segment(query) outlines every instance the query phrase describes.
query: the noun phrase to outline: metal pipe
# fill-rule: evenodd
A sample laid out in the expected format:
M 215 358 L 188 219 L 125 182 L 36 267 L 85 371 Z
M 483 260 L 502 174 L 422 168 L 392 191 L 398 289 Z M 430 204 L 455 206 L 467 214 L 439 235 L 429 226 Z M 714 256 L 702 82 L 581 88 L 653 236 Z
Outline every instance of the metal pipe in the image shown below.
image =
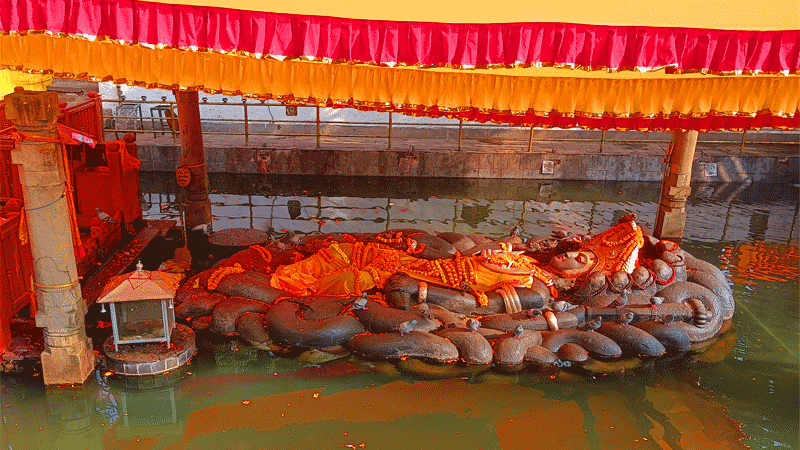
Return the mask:
M 302 133 L 264 133 L 250 132 L 249 136 L 309 137 L 316 136 L 316 134 Z M 537 139 L 537 142 L 584 142 L 588 143 L 593 142 L 599 142 L 599 139 L 577 139 L 566 138 L 562 139 L 554 138 L 548 139 Z M 667 143 L 670 141 L 658 140 L 642 140 L 606 139 L 605 142 L 614 143 Z M 800 142 L 784 141 L 756 141 L 755 144 L 764 146 L 773 145 L 783 145 L 787 146 L 800 144 Z M 342 134 L 336 134 L 337 137 L 383 138 L 386 135 Z M 135 134 L 149 133 L 153 132 L 149 130 L 119 128 L 112 131 Z M 203 135 L 221 135 L 244 136 L 244 132 L 223 132 L 203 131 Z M 528 139 L 500 138 L 503 143 L 519 143 L 528 142 Z M 709 141 L 699 141 L 700 144 L 730 144 L 736 141 L 707 140 Z M 316 124 L 316 121 L 281 121 L 277 120 L 273 123 Z M 349 122 L 334 122 L 320 121 L 321 124 L 338 125 L 353 124 Z M 204 122 L 209 121 L 228 121 L 235 122 L 235 120 L 221 119 L 203 119 Z M 124 116 L 115 116 L 107 115 L 103 118 L 131 118 Z M 417 125 L 418 124 L 393 124 L 393 127 L 402 126 Z M 252 119 L 250 123 L 263 122 L 271 122 L 273 121 L 258 120 Z M 455 126 L 449 126 L 441 125 L 442 128 L 455 128 Z
M 458 150 L 460 151 L 462 148 L 463 125 L 463 120 L 459 119 L 458 139 Z
M 318 105 L 316 108 L 316 148 L 319 149 L 320 147 L 320 110 Z
M 248 106 L 245 99 L 243 97 L 242 101 L 244 112 L 244 118 L 245 140 L 245 146 L 249 146 L 249 129 L 248 110 Z
M 389 112 L 388 131 L 388 149 L 391 150 L 392 146 L 392 121 L 393 117 L 392 116 L 393 112 Z
M 747 130 L 744 130 L 742 133 L 742 138 L 740 147 L 739 152 L 739 154 L 742 154 L 744 145 L 745 145 L 746 139 Z
M 535 127 L 531 126 L 530 129 L 528 144 L 528 150 L 526 151 L 531 152 L 532 150 L 532 144 L 533 140 L 534 128 Z
M 602 153 L 603 151 L 604 144 L 605 140 L 606 130 L 602 130 L 601 135 L 600 146 L 599 153 Z
M 171 128 L 173 140 L 173 144 L 176 145 L 177 145 L 177 136 L 174 130 Z M 173 111 L 177 104 L 176 102 L 169 102 L 170 110 Z M 169 127 L 169 123 L 168 121 L 168 125 Z M 201 128 L 201 132 L 202 134 L 202 130 Z

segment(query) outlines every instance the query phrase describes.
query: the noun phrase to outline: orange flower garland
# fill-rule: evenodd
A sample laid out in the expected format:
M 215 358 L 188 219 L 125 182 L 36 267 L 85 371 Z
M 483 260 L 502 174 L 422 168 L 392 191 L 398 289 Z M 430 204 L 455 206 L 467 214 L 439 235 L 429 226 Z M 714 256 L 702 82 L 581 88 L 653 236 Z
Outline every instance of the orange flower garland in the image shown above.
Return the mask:
M 399 243 L 398 244 L 403 242 L 403 232 L 401 231 L 397 232 L 394 238 L 387 238 L 380 235 L 376 236 L 376 239 L 381 242 L 385 244 L 395 243 Z
M 480 262 L 495 271 L 515 275 L 529 274 L 533 277 L 541 281 L 550 288 L 551 292 L 556 291 L 552 288 L 553 282 L 546 272 L 534 264 L 534 260 L 519 253 L 515 252 L 509 252 L 507 253 L 494 253 L 484 256 L 479 257 Z
M 238 262 L 232 266 L 222 267 L 213 272 L 207 283 L 208 289 L 212 291 L 216 289 L 219 283 L 225 276 L 236 273 L 242 273 L 245 271 Z
M 416 274 L 420 276 L 441 280 L 442 284 L 450 287 L 457 288 L 461 287 L 462 282 L 472 285 L 477 283 L 477 276 L 475 262 L 470 258 L 466 258 L 456 255 L 454 259 L 431 260 L 419 259 L 402 267 L 402 271 L 411 274 Z
M 259 245 L 253 245 L 248 248 L 257 252 L 268 264 L 272 259 L 272 254 L 265 248 Z
M 488 305 L 488 297 L 485 293 L 484 291 L 478 291 L 477 289 L 474 293 L 478 302 L 481 307 L 487 307 Z
M 349 265 L 351 262 L 347 255 L 342 251 L 338 244 L 333 244 L 328 247 L 329 250 L 331 250 L 338 256 L 346 263 Z M 355 248 L 353 254 L 355 261 Z M 356 244 L 356 249 L 358 246 L 358 244 Z

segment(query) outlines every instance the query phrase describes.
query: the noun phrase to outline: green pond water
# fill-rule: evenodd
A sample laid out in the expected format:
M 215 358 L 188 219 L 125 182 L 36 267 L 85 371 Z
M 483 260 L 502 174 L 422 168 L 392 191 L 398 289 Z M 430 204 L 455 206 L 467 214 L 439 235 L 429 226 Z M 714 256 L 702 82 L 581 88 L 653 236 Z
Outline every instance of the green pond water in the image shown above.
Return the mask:
M 538 449 L 683 449 L 798 448 L 798 415 L 798 185 L 695 185 L 687 208 L 688 216 L 682 247 L 694 255 L 721 267 L 732 285 L 737 306 L 731 329 L 700 353 L 589 372 L 571 366 L 509 374 L 495 369 L 478 371 L 424 364 L 410 359 L 396 364 L 347 358 L 320 364 L 308 353 L 293 359 L 278 357 L 236 339 L 198 339 L 198 353 L 185 369 L 155 379 L 125 380 L 106 376 L 100 367 L 82 387 L 44 388 L 40 378 L 4 376 L 2 380 L 2 449 Z M 549 235 L 553 230 L 600 233 L 624 213 L 635 212 L 646 231 L 654 225 L 660 185 L 651 183 L 565 182 L 494 180 L 349 179 L 211 175 L 214 229 L 249 227 L 285 232 L 370 232 L 412 227 L 437 232 L 484 233 L 498 238 L 521 224 L 524 237 Z M 142 174 L 143 208 L 147 219 L 180 219 L 180 197 L 170 174 Z

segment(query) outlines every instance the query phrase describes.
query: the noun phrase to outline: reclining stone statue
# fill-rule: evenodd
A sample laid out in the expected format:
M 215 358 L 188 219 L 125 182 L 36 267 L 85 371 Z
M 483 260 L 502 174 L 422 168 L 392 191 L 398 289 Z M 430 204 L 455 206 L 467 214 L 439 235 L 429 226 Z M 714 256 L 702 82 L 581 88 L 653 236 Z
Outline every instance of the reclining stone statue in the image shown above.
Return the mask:
M 531 239 L 525 242 L 515 235 L 494 240 L 445 232 L 437 236 L 415 229 L 392 230 L 376 234 L 320 234 L 307 236 L 289 245 L 251 246 L 187 281 L 178 291 L 176 313 L 197 328 L 208 327 L 221 334 L 237 334 L 259 345 L 324 349 L 339 347 L 373 358 L 417 357 L 435 361 L 516 367 L 525 362 L 547 366 L 560 360 L 580 364 L 588 359 L 611 360 L 622 357 L 651 358 L 683 352 L 714 338 L 730 323 L 735 304 L 727 279 L 717 267 L 695 258 L 672 242 L 645 235 L 631 213 L 600 235 Z

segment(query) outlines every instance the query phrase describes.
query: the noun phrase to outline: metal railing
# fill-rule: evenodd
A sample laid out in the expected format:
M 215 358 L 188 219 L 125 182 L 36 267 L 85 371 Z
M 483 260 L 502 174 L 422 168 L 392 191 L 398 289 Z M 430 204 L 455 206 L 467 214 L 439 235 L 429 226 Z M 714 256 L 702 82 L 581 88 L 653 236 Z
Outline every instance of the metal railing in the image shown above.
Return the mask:
M 203 130 L 204 135 L 244 136 L 245 146 L 249 146 L 253 137 L 315 137 L 316 148 L 320 148 L 321 140 L 326 137 L 341 138 L 386 139 L 387 149 L 392 150 L 393 139 L 398 140 L 396 130 L 404 128 L 425 128 L 457 131 L 457 150 L 461 150 L 466 140 L 498 140 L 500 145 L 516 144 L 527 148 L 527 152 L 531 152 L 535 143 L 572 142 L 593 142 L 599 144 L 599 153 L 603 153 L 605 143 L 617 143 L 668 144 L 670 137 L 644 139 L 640 138 L 608 139 L 606 130 L 599 131 L 599 137 L 535 137 L 536 131 L 544 131 L 540 128 L 461 121 L 457 123 L 425 122 L 396 122 L 394 112 L 378 113 L 387 115 L 387 121 L 322 120 L 320 111 L 335 109 L 310 105 L 289 105 L 274 101 L 257 100 L 235 97 L 236 101 L 230 101 L 224 96 L 221 102 L 209 101 L 207 97 L 202 97 L 200 104 L 202 121 L 205 129 L 215 124 L 238 125 L 237 129 L 226 129 L 221 131 Z M 176 108 L 174 97 L 161 96 L 161 101 L 149 100 L 143 95 L 140 100 L 127 99 L 123 96 L 119 99 L 103 99 L 103 103 L 134 106 L 138 104 L 138 116 L 124 115 L 106 115 L 104 119 L 112 119 L 112 126 L 105 129 L 117 133 L 172 133 L 173 142 L 177 144 L 177 118 L 160 115 L 167 111 L 174 112 Z M 795 131 L 793 140 L 786 141 L 758 140 L 747 141 L 748 132 L 743 131 L 741 139 L 719 140 L 701 138 L 699 142 L 711 144 L 739 144 L 739 154 L 747 144 L 766 144 L 797 145 L 800 135 Z M 271 107 L 294 108 L 295 113 L 307 109 L 314 109 L 313 120 L 295 119 L 276 119 L 271 112 Z M 465 130 L 489 130 L 497 132 L 528 131 L 527 138 L 508 136 L 467 136 Z M 215 107 L 228 109 L 224 117 L 211 117 L 203 114 L 203 107 Z M 348 127 L 362 127 L 366 130 L 386 130 L 380 133 L 348 133 Z M 254 118 L 253 110 L 266 108 L 270 119 Z M 290 125 L 302 127 L 290 132 L 281 132 L 281 126 Z M 275 130 L 270 132 L 253 130 L 258 126 L 274 126 Z M 339 128 L 342 132 L 325 134 L 324 129 Z M 142 109 L 154 104 L 150 109 L 150 116 L 144 116 Z M 138 122 L 139 126 L 118 127 L 117 124 L 130 125 Z M 435 138 L 442 141 L 443 133 Z M 551 135 L 559 130 L 548 130 Z M 150 129 L 145 128 L 145 123 L 150 124 Z M 153 111 L 160 111 L 156 117 Z M 171 126 L 170 120 L 175 121 Z

